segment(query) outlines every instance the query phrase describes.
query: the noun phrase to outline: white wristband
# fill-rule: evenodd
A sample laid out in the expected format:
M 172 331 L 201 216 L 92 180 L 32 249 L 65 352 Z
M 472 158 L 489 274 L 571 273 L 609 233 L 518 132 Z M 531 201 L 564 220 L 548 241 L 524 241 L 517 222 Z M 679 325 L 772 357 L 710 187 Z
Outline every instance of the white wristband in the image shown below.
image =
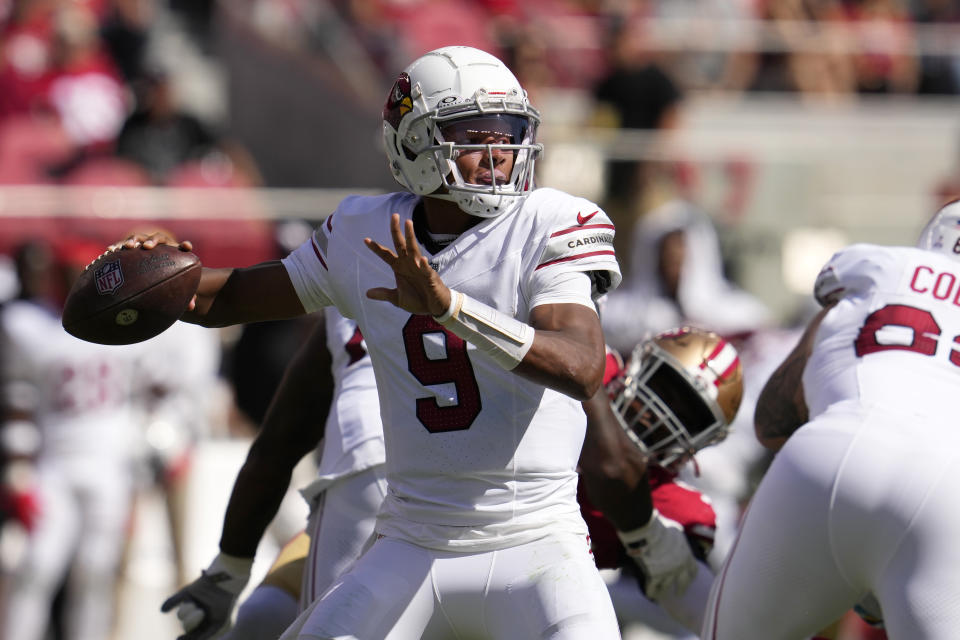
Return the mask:
M 450 289 L 451 303 L 444 315 L 434 317 L 438 322 L 454 334 L 475 346 L 506 370 L 511 370 L 519 364 L 532 345 L 535 331 L 532 327 L 460 292 Z
M 458 314 L 463 302 L 463 294 L 453 289 L 449 289 L 451 296 L 450 303 L 446 312 L 440 316 L 434 316 L 434 318 L 438 323 L 443 324 Z

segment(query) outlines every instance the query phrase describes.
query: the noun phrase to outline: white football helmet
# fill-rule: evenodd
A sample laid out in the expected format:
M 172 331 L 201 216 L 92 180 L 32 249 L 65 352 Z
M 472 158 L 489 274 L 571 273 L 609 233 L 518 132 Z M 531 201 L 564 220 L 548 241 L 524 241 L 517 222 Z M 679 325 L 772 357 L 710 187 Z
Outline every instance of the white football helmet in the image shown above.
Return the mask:
M 943 206 L 931 219 L 920 234 L 917 246 L 920 248 L 942 253 L 956 260 L 960 260 L 960 198 L 950 202 Z
M 608 383 L 612 409 L 631 440 L 663 467 L 685 460 L 704 447 L 724 439 L 741 402 L 743 392 L 742 369 L 737 351 L 730 343 L 711 332 L 686 327 L 658 335 L 636 346 L 629 359 L 623 376 Z
M 510 70 L 496 57 L 472 47 L 449 46 L 422 55 L 401 73 L 390 92 L 383 110 L 383 136 L 390 169 L 396 180 L 411 193 L 455 201 L 464 212 L 481 217 L 494 217 L 513 209 L 532 188 L 535 162 L 543 147 L 535 142 L 539 113 L 530 105 L 526 93 Z M 508 152 L 514 157 L 511 175 L 501 180 L 491 178 L 491 184 L 469 184 L 463 178 L 455 162 L 461 153 L 484 153 L 482 160 L 490 163 L 490 173 L 494 174 L 494 154 Z

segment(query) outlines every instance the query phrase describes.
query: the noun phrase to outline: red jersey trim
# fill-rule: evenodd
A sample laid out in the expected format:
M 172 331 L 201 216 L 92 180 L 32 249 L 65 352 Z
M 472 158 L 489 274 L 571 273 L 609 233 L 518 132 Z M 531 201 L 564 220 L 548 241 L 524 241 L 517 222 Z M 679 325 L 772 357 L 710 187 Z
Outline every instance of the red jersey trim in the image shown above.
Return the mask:
M 555 259 L 541 264 L 536 267 L 535 270 L 539 270 L 541 268 L 555 264 L 577 260 L 590 257 L 605 255 L 614 256 L 616 252 L 609 250 L 592 252 L 591 252 L 565 257 Z
M 593 229 L 608 229 L 613 230 L 616 228 L 611 224 L 592 224 L 594 225 L 575 226 L 555 232 L 550 237 L 552 238 L 584 230 Z
M 315 240 L 311 238 L 311 245 L 317 258 L 324 269 L 329 271 L 329 269 L 323 258 L 317 245 Z

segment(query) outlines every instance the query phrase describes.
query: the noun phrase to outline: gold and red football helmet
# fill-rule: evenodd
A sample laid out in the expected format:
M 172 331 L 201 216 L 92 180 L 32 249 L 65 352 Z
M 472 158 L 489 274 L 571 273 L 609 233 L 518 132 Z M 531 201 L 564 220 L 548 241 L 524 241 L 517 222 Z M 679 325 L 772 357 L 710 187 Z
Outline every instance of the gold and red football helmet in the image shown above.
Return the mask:
M 658 464 L 665 467 L 684 461 L 704 447 L 721 441 L 727 436 L 729 425 L 735 416 L 743 395 L 742 368 L 736 348 L 715 333 L 694 328 L 685 327 L 660 334 L 637 345 L 630 356 L 622 376 L 614 379 L 608 385 L 613 410 L 631 440 L 640 448 L 651 455 Z

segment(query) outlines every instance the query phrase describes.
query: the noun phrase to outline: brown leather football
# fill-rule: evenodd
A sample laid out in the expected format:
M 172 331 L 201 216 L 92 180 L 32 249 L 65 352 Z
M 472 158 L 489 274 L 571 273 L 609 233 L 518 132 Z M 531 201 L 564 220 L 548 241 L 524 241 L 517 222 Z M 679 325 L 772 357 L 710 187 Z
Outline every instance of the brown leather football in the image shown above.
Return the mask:
M 171 245 L 159 245 L 152 249 L 122 249 L 103 254 L 91 263 L 72 286 L 64 307 L 62 323 L 68 333 L 89 342 L 118 345 L 140 342 L 162 333 L 183 315 L 198 287 L 202 268 L 199 258 L 194 254 Z

